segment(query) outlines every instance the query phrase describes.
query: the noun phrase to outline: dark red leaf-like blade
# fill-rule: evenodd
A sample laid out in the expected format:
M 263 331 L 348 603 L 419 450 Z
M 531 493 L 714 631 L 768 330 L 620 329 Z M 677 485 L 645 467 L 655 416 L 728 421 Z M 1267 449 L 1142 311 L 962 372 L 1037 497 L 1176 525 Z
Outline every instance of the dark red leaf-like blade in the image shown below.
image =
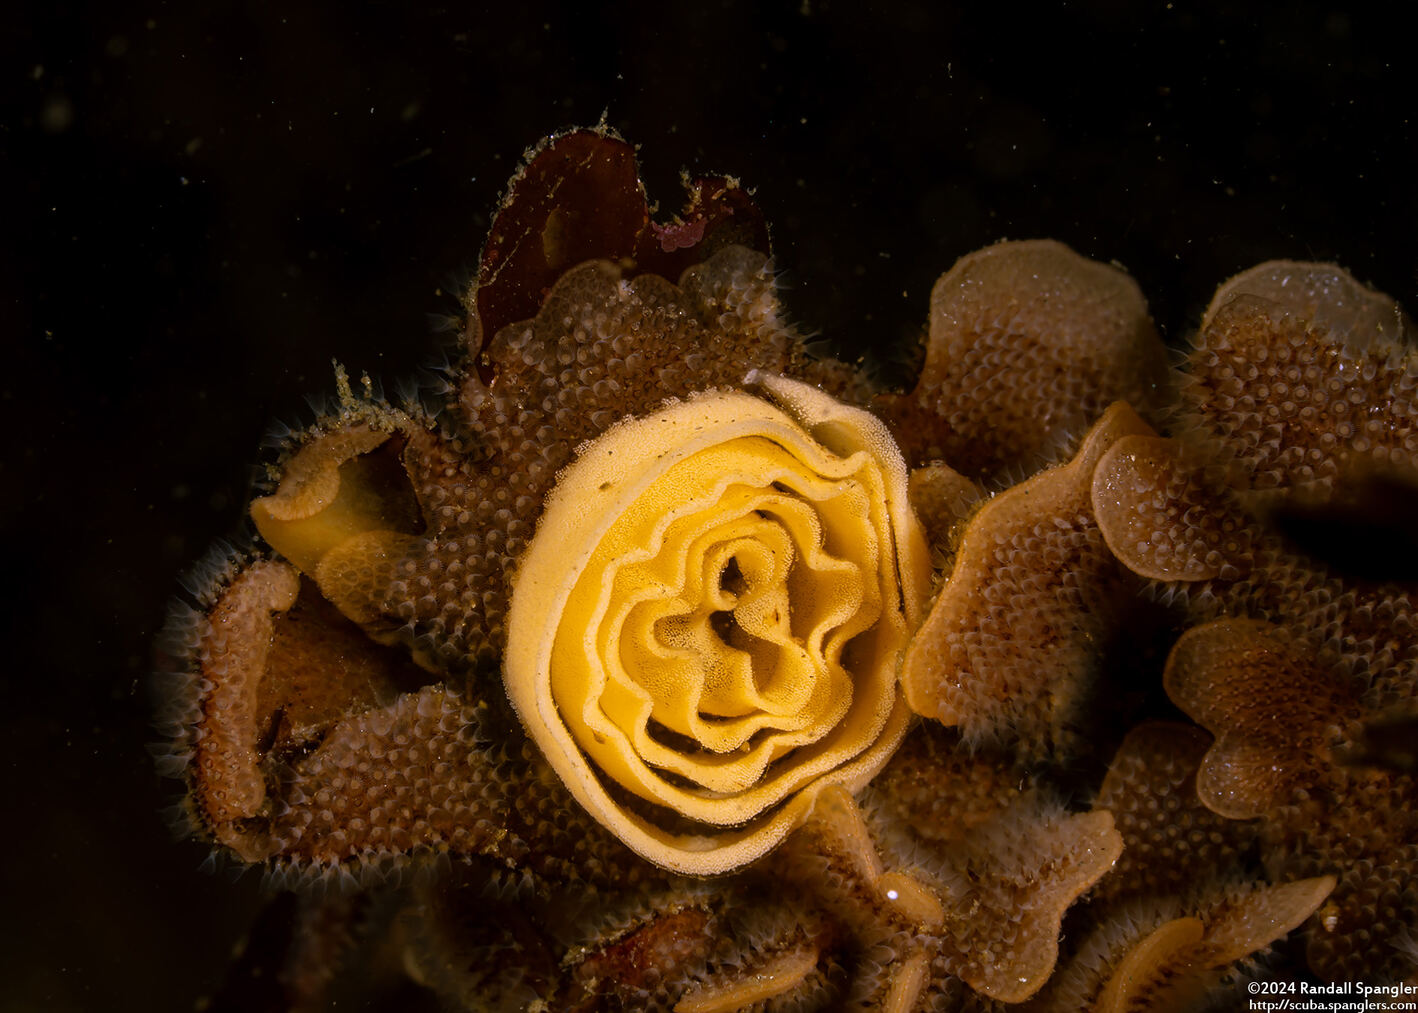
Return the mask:
M 569 268 L 593 258 L 620 262 L 628 276 L 652 272 L 673 281 L 686 269 L 726 245 L 737 243 L 769 253 L 768 229 L 763 214 L 733 178 L 712 176 L 688 182 L 689 200 L 680 216 L 668 224 L 653 223 L 631 144 L 600 130 L 578 130 L 554 138 L 534 154 L 514 178 L 492 225 L 470 301 L 467 339 L 470 350 L 479 352 L 502 326 L 534 316 L 554 282 Z

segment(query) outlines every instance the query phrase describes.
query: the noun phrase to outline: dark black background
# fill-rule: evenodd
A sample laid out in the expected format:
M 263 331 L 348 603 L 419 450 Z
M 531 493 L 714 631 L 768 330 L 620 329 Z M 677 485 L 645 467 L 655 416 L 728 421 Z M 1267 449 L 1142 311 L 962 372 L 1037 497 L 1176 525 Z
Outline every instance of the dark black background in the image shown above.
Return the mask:
M 157 810 L 172 800 L 148 762 L 150 642 L 181 571 L 215 538 L 238 531 L 259 443 L 272 421 L 308 419 L 304 396 L 332 391 L 331 357 L 391 382 L 439 355 L 429 316 L 452 313 L 502 188 L 525 148 L 549 132 L 602 117 L 639 146 L 651 197 L 676 210 L 679 169 L 732 172 L 753 188 L 770 221 L 791 314 L 826 337 L 893 362 L 922 325 L 930 283 L 961 254 L 1003 237 L 1053 236 L 1136 275 L 1167 338 L 1180 346 L 1219 280 L 1270 256 L 1335 259 L 1413 308 L 1417 303 L 1418 133 L 1408 41 L 1395 23 L 1355 7 L 1301 2 L 1267 14 L 1257 6 L 1091 0 L 1047 10 L 1011 4 L 707 3 L 660 8 L 465 4 L 419 10 L 388 4 L 194 5 L 45 3 L 7 14 L 0 38 L 0 326 L 8 358 L 0 372 L 5 601 L 0 968 L 3 1009 L 187 1009 L 214 986 L 259 897 L 259 876 L 199 871 L 206 848 L 170 840 Z

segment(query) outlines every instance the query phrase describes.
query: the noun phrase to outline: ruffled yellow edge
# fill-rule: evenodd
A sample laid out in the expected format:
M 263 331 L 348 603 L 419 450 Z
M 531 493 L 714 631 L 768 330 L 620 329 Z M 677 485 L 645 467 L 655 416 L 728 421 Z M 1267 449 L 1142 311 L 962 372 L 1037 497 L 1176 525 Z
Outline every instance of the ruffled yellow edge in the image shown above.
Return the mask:
M 744 381 L 763 390 L 782 407 L 741 391 L 706 392 L 642 418 L 624 420 L 583 448 L 575 461 L 562 472 L 543 509 L 536 536 L 519 564 L 509 616 L 509 642 L 504 661 L 504 687 L 523 724 L 575 798 L 630 848 L 653 863 L 684 874 L 710 875 L 737 869 L 768 851 L 805 820 L 822 785 L 841 784 L 849 791 L 859 790 L 882 768 L 904 736 L 911 717 L 898 684 L 874 722 L 879 728 L 870 746 L 845 763 L 826 771 L 757 821 L 708 835 L 672 834 L 623 807 L 607 792 L 561 717 L 551 691 L 551 659 L 560 620 L 572 590 L 607 530 L 668 468 L 702 450 L 735 439 L 777 433 L 797 443 L 804 433 L 840 458 L 866 452 L 874 458 L 884 477 L 898 601 L 886 604 L 881 622 L 899 624 L 901 648 L 921 620 L 931 581 L 929 548 L 908 503 L 908 471 L 885 425 L 870 413 L 842 404 L 811 385 L 754 371 Z

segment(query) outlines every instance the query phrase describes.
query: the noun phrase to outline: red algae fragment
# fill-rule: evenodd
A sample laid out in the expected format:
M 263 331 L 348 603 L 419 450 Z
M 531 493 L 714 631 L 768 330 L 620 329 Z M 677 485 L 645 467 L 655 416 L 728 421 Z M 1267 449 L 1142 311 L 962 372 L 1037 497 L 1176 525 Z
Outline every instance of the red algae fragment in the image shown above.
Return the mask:
M 766 222 L 748 194 L 731 178 L 713 176 L 685 181 L 690 196 L 678 223 L 662 225 L 650 221 L 650 207 L 638 175 L 634 147 L 609 132 L 581 130 L 555 136 L 530 154 L 527 163 L 514 178 L 490 231 L 470 299 L 468 346 L 479 352 L 503 326 L 534 316 L 555 281 L 570 268 L 589 260 L 607 260 L 627 266 L 627 274 L 651 273 L 672 280 L 726 245 L 741 245 L 767 255 L 769 248 Z

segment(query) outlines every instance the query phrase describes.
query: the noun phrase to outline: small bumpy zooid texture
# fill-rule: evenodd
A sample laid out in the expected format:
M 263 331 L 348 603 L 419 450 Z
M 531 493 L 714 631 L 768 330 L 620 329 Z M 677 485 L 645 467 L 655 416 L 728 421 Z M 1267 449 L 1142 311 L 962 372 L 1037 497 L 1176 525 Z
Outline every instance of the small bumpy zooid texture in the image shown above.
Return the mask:
M 1183 376 L 1171 376 L 1136 284 L 1054 242 L 1004 243 L 964 258 L 934 290 L 924 370 L 911 393 L 874 392 L 865 373 L 811 355 L 778 306 L 761 216 L 731 180 L 695 180 L 682 221 L 653 224 L 625 143 L 592 130 L 558 138 L 531 156 L 497 218 L 469 304 L 465 354 L 445 391 L 399 406 L 343 390 L 338 409 L 292 439 L 251 512 L 260 540 L 214 565 L 171 627 L 165 771 L 186 779 L 190 827 L 236 861 L 261 865 L 298 896 L 260 925 L 222 1000 L 304 1011 L 356 996 L 373 1008 L 405 1008 L 412 988 L 431 989 L 448 1008 L 608 1010 L 1059 1010 L 1225 1008 L 1266 949 L 1297 933 L 1263 965 L 1271 978 L 1407 981 L 1418 972 L 1415 766 L 1415 569 L 1385 551 L 1375 578 L 1358 557 L 1290 538 L 1295 517 L 1340 535 L 1391 491 L 1411 489 L 1415 362 L 1406 317 L 1335 267 L 1272 263 L 1221 287 Z

